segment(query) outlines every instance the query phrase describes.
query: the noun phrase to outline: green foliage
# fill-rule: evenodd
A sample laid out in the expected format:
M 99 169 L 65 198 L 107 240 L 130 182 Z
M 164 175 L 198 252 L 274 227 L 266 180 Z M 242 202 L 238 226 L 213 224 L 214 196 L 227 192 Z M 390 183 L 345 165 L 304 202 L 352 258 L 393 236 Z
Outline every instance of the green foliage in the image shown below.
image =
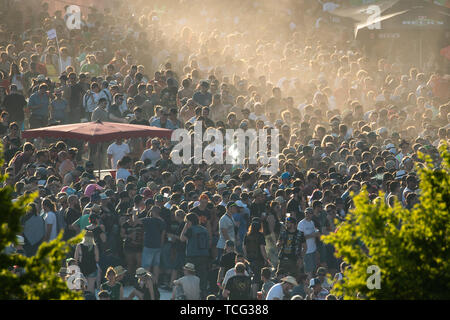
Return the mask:
M 63 300 L 68 299 L 75 300 L 82 299 L 80 293 L 69 290 L 66 283 L 57 275 L 61 266 L 61 261 L 63 261 L 70 249 L 70 245 L 78 243 L 81 239 L 81 235 L 66 242 L 62 241 L 62 231 L 58 238 L 48 243 L 46 242 L 40 246 L 37 253 L 34 257 L 28 258 L 18 254 L 8 255 L 2 252 L 9 244 L 17 242 L 16 237 L 22 230 L 20 220 L 25 215 L 27 205 L 32 202 L 36 194 L 28 197 L 22 197 L 14 203 L 12 203 L 12 189 L 9 185 L 0 189 L 0 288 L 0 300 L 9 300 L 13 299 L 28 300 L 43 300 L 58 299 Z M 17 266 L 24 269 L 24 274 L 18 275 L 8 270 L 12 266 Z M 0 174 L 0 181 L 3 182 L 6 178 Z M 0 168 L 3 164 L 3 160 L 0 157 Z M 0 153 L 2 152 L 0 144 Z
M 336 249 L 336 255 L 352 266 L 344 272 L 344 280 L 335 286 L 334 293 L 347 299 L 365 298 L 370 299 L 450 299 L 450 219 L 449 215 L 450 197 L 450 154 L 445 145 L 440 149 L 442 162 L 439 168 L 435 168 L 429 157 L 422 157 L 425 161 L 425 168 L 419 169 L 421 194 L 420 203 L 411 210 L 405 209 L 397 202 L 393 208 L 388 207 L 383 200 L 370 203 L 367 192 L 364 190 L 354 198 L 355 207 L 340 226 L 336 233 L 323 237 L 324 243 L 332 243 Z M 381 288 L 370 290 L 367 285 L 367 280 L 372 274 L 366 270 L 370 265 L 377 265 L 381 270 Z M 382 200 L 384 195 L 380 194 Z

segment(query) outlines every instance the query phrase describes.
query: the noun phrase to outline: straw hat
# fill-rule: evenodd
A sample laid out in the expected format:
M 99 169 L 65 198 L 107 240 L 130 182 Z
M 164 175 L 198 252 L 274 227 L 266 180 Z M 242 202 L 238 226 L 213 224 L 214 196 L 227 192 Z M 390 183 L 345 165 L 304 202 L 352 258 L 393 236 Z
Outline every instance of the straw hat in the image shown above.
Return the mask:
M 283 278 L 282 277 L 281 281 L 289 283 L 295 286 L 299 285 L 298 284 L 294 277 L 290 276 L 287 276 Z
M 136 272 L 135 277 L 143 276 L 144 275 L 149 274 L 149 272 L 143 268 L 141 267 L 137 269 Z
M 123 268 L 123 267 L 119 265 L 120 266 L 114 267 L 115 273 L 116 271 L 116 276 L 120 276 L 126 273 L 127 271 L 127 270 Z
M 186 263 L 184 267 L 183 268 L 183 269 L 193 272 L 195 272 L 195 265 L 191 263 Z

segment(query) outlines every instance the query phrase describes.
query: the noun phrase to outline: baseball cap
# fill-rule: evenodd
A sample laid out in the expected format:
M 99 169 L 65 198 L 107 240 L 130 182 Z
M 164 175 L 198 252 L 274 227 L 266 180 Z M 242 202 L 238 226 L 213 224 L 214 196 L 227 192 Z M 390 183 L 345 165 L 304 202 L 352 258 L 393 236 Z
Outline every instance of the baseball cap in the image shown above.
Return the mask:
M 285 218 L 286 222 L 290 222 L 291 223 L 296 224 L 297 221 L 296 220 L 294 217 L 290 216 L 291 217 L 287 217 L 286 220 Z
M 229 247 L 234 247 L 235 245 L 235 243 L 231 240 L 227 240 L 225 243 L 226 246 Z
M 285 172 L 281 175 L 281 179 L 290 179 L 291 177 L 290 173 L 289 172 Z
M 237 206 L 235 202 L 234 201 L 230 201 L 229 203 L 228 201 L 227 208 L 227 209 L 233 207 L 233 206 Z
M 310 281 L 309 288 L 313 288 L 315 286 L 322 283 L 320 281 L 318 278 L 312 278 Z

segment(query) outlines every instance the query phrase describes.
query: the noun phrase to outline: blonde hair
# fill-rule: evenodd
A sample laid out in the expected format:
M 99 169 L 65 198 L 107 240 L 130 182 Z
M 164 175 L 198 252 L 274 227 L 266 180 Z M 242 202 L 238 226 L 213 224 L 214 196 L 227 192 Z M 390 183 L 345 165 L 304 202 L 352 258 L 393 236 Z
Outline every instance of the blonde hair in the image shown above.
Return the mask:
M 110 266 L 106 271 L 105 275 L 105 279 L 107 279 L 109 273 L 112 272 L 113 272 L 116 277 L 117 277 L 117 273 L 115 269 L 113 268 L 115 267 Z

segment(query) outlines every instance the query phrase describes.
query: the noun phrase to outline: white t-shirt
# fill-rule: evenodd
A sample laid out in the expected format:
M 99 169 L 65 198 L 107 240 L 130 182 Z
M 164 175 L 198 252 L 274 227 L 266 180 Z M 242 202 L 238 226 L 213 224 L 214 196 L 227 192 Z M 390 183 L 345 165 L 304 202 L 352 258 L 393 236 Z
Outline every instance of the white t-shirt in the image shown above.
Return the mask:
M 217 243 L 217 248 L 224 249 L 226 240 L 225 239 L 222 233 L 222 229 L 228 230 L 227 231 L 230 240 L 235 241 L 235 237 L 236 237 L 234 230 L 235 225 L 234 222 L 233 218 L 225 214 L 220 218 L 219 223 L 219 239 Z
M 150 167 L 154 167 L 156 163 L 161 157 L 160 151 L 158 150 L 155 151 L 151 149 L 148 149 L 143 152 L 143 153 L 140 160 L 143 161 L 147 160 L 145 159 L 150 159 L 151 161 Z
M 303 232 L 305 236 L 309 235 L 315 232 L 315 226 L 313 221 L 307 221 L 306 218 L 305 218 L 298 223 L 297 229 L 301 232 Z M 316 251 L 316 238 L 314 237 L 306 240 L 307 248 L 306 254 L 313 253 Z
M 122 179 L 126 182 L 127 179 L 131 174 L 128 170 L 123 168 L 118 168 L 116 172 L 116 181 L 120 179 Z
M 283 288 L 282 287 L 282 283 L 279 283 L 272 286 L 267 295 L 266 300 L 273 300 L 276 298 L 280 300 L 283 300 L 284 296 Z
M 114 142 L 108 147 L 107 152 L 108 155 L 112 155 L 112 160 L 113 169 L 117 169 L 117 162 L 123 158 L 125 156 L 130 153 L 130 149 L 127 143 L 122 143 L 119 145 Z
M 57 224 L 55 213 L 50 211 L 51 212 L 47 212 L 44 216 L 45 223 L 46 225 L 46 230 L 48 225 L 52 225 L 49 241 L 51 241 L 57 237 L 57 227 L 56 222 Z

